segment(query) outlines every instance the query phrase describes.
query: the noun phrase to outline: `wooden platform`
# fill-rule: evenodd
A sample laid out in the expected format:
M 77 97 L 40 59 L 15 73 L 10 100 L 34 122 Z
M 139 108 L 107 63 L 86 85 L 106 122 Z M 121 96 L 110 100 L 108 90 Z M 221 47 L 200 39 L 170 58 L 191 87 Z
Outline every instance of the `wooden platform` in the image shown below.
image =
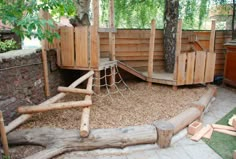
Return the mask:
M 98 70 L 101 71 L 99 70 L 104 70 L 106 68 L 115 67 L 113 66 L 117 65 L 117 61 L 110 61 L 109 58 L 100 58 L 100 60 L 99 67 L 97 68 L 87 67 L 71 66 L 60 66 L 60 68 L 65 69 L 81 70 L 96 70 L 94 71 Z
M 148 79 L 147 72 L 146 70 L 146 72 L 142 71 L 138 71 L 138 70 L 131 67 L 126 64 L 119 61 L 118 64 L 118 66 L 122 69 L 126 71 L 143 80 L 147 81 L 151 81 L 152 83 L 156 83 L 170 85 L 176 85 L 176 80 L 173 79 L 173 75 L 172 73 L 160 72 L 156 73 L 158 72 L 153 72 L 153 75 L 151 79 Z

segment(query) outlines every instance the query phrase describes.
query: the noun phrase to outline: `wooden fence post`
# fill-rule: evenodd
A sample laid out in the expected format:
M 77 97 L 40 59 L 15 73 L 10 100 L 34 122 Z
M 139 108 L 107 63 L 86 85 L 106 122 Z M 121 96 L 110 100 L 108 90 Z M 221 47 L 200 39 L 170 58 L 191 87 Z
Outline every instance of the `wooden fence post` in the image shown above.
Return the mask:
M 6 134 L 6 130 L 5 129 L 3 115 L 1 110 L 0 113 L 0 125 L 1 139 L 3 147 L 4 153 L 6 157 L 10 157 L 9 149 L 8 144 L 8 142 Z
M 149 44 L 149 51 L 148 66 L 148 86 L 151 86 L 152 85 L 151 78 L 152 80 L 153 70 L 153 63 L 154 53 L 155 41 L 155 37 L 156 21 L 154 20 L 152 20 L 151 25 L 150 41 Z

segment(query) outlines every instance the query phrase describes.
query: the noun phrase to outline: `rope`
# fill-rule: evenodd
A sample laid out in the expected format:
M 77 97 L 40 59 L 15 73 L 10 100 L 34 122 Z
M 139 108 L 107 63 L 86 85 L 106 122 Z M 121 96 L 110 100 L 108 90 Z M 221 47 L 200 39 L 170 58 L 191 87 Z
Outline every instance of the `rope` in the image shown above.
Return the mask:
M 110 67 L 110 72 L 108 75 L 107 70 L 108 67 L 104 67 L 104 76 L 100 77 L 101 78 L 97 78 L 93 77 L 95 78 L 93 79 L 100 80 L 104 79 L 105 83 L 101 85 L 97 86 L 99 85 L 93 84 L 93 87 L 98 87 L 102 88 L 105 87 L 106 93 L 105 95 L 101 95 L 96 93 L 94 93 L 94 95 L 99 97 L 101 98 L 105 98 L 109 96 L 110 100 L 113 101 L 114 101 L 112 97 L 112 95 L 119 94 L 125 99 L 127 98 L 123 95 L 123 93 L 121 92 L 128 90 L 132 92 L 132 91 L 125 82 L 122 77 L 117 66 L 116 64 L 115 67 L 115 71 L 113 74 L 112 67 Z M 110 84 L 108 83 L 107 78 L 113 76 L 115 76 L 115 78 L 118 74 L 119 79 L 117 82 L 117 78 L 114 83 Z M 117 86 L 121 84 L 123 84 L 125 88 L 123 89 L 122 89 Z M 115 90 L 116 91 L 111 91 L 110 89 L 112 86 Z

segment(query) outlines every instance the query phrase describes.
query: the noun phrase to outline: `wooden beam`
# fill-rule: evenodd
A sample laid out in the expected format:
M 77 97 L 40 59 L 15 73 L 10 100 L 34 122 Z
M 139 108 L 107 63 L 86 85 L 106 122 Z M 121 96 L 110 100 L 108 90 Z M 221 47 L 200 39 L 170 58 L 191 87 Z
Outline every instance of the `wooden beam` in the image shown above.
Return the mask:
M 95 71 L 95 83 L 93 84 L 95 84 L 94 88 L 94 92 L 98 94 L 99 92 L 100 94 L 100 85 L 101 81 L 100 76 L 100 71 Z
M 89 124 L 90 116 L 90 107 L 86 107 L 84 108 L 83 108 L 81 120 L 80 132 L 80 136 L 83 137 L 88 137 L 90 130 Z M 87 88 L 85 88 L 89 91 L 92 91 L 93 77 L 92 76 L 88 79 Z M 87 101 L 92 101 L 91 95 L 86 95 L 84 100 Z
M 206 125 L 208 126 L 204 127 L 198 132 L 193 136 L 192 135 L 191 140 L 195 141 L 199 141 L 205 134 L 211 130 L 211 126 L 210 125 Z
M 45 112 L 55 110 L 59 110 L 75 108 L 82 107 L 90 106 L 92 105 L 92 101 L 71 101 L 69 102 L 57 103 L 45 105 L 31 106 L 26 106 L 18 107 L 18 113 L 22 113 L 26 114 L 35 113 Z
M 91 28 L 90 35 L 91 33 L 91 47 L 90 66 L 93 68 L 97 69 L 99 67 L 100 61 L 100 40 L 98 32 L 99 22 L 99 0 L 93 0 L 92 6 L 93 8 L 93 25 L 89 28 Z
M 233 127 L 224 125 L 216 124 L 212 124 L 212 127 L 215 129 L 221 129 L 233 131 L 236 131 L 236 129 Z
M 236 132 L 231 131 L 222 129 L 214 129 L 214 131 L 222 133 L 233 136 L 236 136 Z
M 115 34 L 111 32 L 109 32 L 109 47 L 111 56 L 111 60 L 113 61 L 116 60 L 115 57 Z M 110 1 L 109 6 L 109 26 L 111 29 L 115 29 L 115 25 L 114 10 L 114 0 L 110 0 L 109 3 Z
M 61 87 L 62 86 L 58 87 L 58 91 L 60 92 L 69 93 L 76 93 L 81 94 L 92 95 L 93 93 L 93 91 L 91 90 L 83 89 L 75 88 Z
M 178 71 L 177 70 L 178 66 L 177 64 L 178 56 L 179 56 L 181 52 L 182 36 L 182 19 L 179 19 L 178 22 L 178 26 L 176 36 L 176 45 L 175 60 L 174 75 L 174 80 L 178 79 L 177 78 Z
M 113 33 L 116 33 L 117 31 L 117 29 L 115 28 L 98 28 L 98 32 L 101 33 L 111 33 L 109 32 Z
M 148 66 L 148 79 L 152 79 L 153 73 L 153 61 L 154 55 L 155 39 L 156 23 L 157 22 L 153 19 L 151 22 L 151 27 L 150 38 L 149 47 L 149 51 Z M 150 81 L 148 81 L 148 86 L 151 86 L 152 84 L 152 82 Z
M 215 20 L 212 20 L 211 30 L 210 41 L 209 52 L 212 53 L 214 52 L 215 38 L 215 27 L 216 23 Z
M 8 144 L 8 142 L 6 134 L 6 130 L 5 129 L 3 115 L 1 110 L 0 113 L 0 131 L 2 144 L 3 148 L 4 154 L 6 157 L 10 157 L 9 149 Z
M 26 114 L 22 115 L 17 118 L 10 123 L 6 126 L 6 133 L 8 133 L 13 130 L 20 125 L 32 117 L 32 115 L 30 114 Z M 74 88 L 78 85 L 80 84 L 88 78 L 94 74 L 94 71 L 90 71 L 72 83 L 69 87 L 70 88 Z M 51 98 L 47 100 L 40 104 L 41 105 L 46 105 L 54 103 L 59 100 L 63 98 L 66 94 L 64 93 L 60 93 Z

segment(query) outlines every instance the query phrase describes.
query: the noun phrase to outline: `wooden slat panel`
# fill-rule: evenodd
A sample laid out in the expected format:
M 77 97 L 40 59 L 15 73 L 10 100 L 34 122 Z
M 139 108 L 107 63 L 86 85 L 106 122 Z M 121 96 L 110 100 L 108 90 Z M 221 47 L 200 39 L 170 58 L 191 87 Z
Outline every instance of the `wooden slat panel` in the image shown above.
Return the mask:
M 207 55 L 206 65 L 205 74 L 205 83 L 212 82 L 213 82 L 214 78 L 215 67 L 216 55 L 217 54 L 208 52 Z
M 81 27 L 83 26 L 79 27 L 76 27 L 75 30 L 75 41 L 76 57 L 76 66 L 81 67 L 88 67 L 88 27 L 86 26 Z
M 182 54 L 181 53 L 178 57 L 177 66 L 177 85 L 184 85 L 185 83 L 185 75 L 186 59 L 186 53 Z
M 194 77 L 194 82 L 195 84 L 200 83 L 204 83 L 205 68 L 206 58 L 206 52 L 202 51 L 197 51 L 196 54 L 195 70 Z
M 191 52 L 193 53 L 188 53 L 187 56 L 187 67 L 186 76 L 186 80 L 185 84 L 193 84 L 194 74 L 195 59 L 195 52 Z
M 60 31 L 61 37 L 61 54 L 62 62 L 62 66 L 74 66 L 74 28 L 72 27 L 61 27 Z

